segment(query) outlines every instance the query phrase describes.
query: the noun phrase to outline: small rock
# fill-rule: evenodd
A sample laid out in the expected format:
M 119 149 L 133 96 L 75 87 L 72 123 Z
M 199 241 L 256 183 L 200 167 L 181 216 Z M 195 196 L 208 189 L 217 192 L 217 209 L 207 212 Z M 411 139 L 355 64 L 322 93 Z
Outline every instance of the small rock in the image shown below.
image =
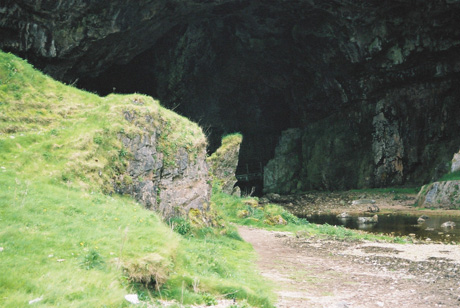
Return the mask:
M 3 252 L 4 250 L 4 248 L 2 247 L 0 247 L 0 252 Z
M 345 212 L 342 213 L 337 215 L 336 217 L 340 219 L 350 219 L 351 217 L 351 215 L 349 213 Z
M 341 301 L 342 302 L 338 302 L 334 304 L 333 308 L 348 308 L 349 306 L 349 304 L 345 302 Z
M 379 301 L 375 303 L 380 307 L 384 307 L 384 303 Z
M 424 223 L 425 221 L 426 220 L 422 217 L 420 217 L 417 219 L 417 223 L 420 224 Z
M 456 226 L 455 222 L 450 221 L 446 221 L 448 222 L 445 222 L 442 224 L 441 225 L 442 228 L 454 228 Z
M 57 259 L 57 262 L 64 262 L 66 260 L 64 259 Z
M 352 205 L 356 205 L 369 204 L 375 204 L 376 202 L 375 200 L 369 199 L 359 199 L 361 200 L 356 200 L 352 201 Z
M 29 305 L 39 302 L 44 299 L 41 297 L 38 298 L 34 299 L 29 301 Z
M 127 294 L 126 296 L 125 294 L 125 299 L 129 302 L 133 304 L 139 304 L 140 302 L 138 298 L 138 295 L 136 294 Z
M 372 217 L 358 217 L 358 223 L 366 224 L 377 223 L 378 221 L 378 217 L 379 216 L 375 215 Z

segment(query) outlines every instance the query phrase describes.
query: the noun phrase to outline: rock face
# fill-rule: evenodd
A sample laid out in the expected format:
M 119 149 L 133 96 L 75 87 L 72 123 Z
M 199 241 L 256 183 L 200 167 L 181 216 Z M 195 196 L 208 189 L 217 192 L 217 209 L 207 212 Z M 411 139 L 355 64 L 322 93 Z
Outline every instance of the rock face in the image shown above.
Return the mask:
M 459 152 L 454 154 L 452 161 L 451 170 L 449 171 L 454 172 L 455 172 L 460 170 L 460 150 Z
M 229 194 L 234 194 L 239 195 L 239 193 L 233 189 L 237 181 L 235 174 L 238 163 L 239 152 L 241 143 L 243 139 L 242 135 L 238 134 L 232 134 L 234 135 L 229 135 L 222 138 L 222 144 L 220 148 L 207 159 L 213 179 L 219 182 L 223 192 Z
M 459 209 L 460 205 L 460 181 L 456 180 L 457 181 L 450 181 L 436 182 L 426 185 L 422 187 L 420 192 L 417 197 L 417 205 L 427 208 Z
M 240 156 L 241 164 L 256 159 L 265 164 L 274 159 L 266 168 L 266 191 L 291 192 L 314 189 L 326 190 L 427 183 L 448 170 L 452 152 L 458 151 L 460 123 L 457 116 L 460 112 L 460 57 L 460 2 L 451 0 L 415 1 L 306 0 L 279 2 L 266 0 L 252 1 L 143 0 L 134 2 L 117 0 L 104 3 L 94 0 L 67 0 L 57 1 L 5 0 L 0 5 L 0 48 L 21 54 L 51 75 L 70 81 L 80 78 L 79 85 L 103 94 L 111 91 L 126 92 L 144 92 L 160 99 L 163 103 L 209 128 L 212 148 L 217 148 L 223 133 L 240 130 L 245 137 Z M 280 150 L 275 150 L 281 132 L 291 129 L 281 137 Z M 296 145 L 286 153 L 284 146 L 291 143 Z
M 275 158 L 268 163 L 264 170 L 264 191 L 269 192 L 274 192 L 284 194 L 295 190 L 302 183 L 298 183 L 299 179 L 299 172 L 302 168 L 301 157 L 299 157 L 302 147 L 301 138 L 302 134 L 300 129 L 290 129 L 283 132 L 278 145 L 275 151 Z
M 206 160 L 206 141 L 203 135 L 199 137 L 200 131 L 198 127 L 194 125 L 191 129 L 198 129 L 197 133 L 198 143 L 194 144 L 193 153 L 183 145 L 165 144 L 164 138 L 171 138 L 168 127 L 176 126 L 180 127 L 180 121 L 187 121 L 177 116 L 172 118 L 175 123 L 161 124 L 148 114 L 139 121 L 140 117 L 134 113 L 126 112 L 124 117 L 144 131 L 143 135 L 122 135 L 121 138 L 124 146 L 132 155 L 129 160 L 128 167 L 115 184 L 117 192 L 129 194 L 148 208 L 160 213 L 165 219 L 177 216 L 187 216 L 192 209 L 199 210 L 206 223 L 206 213 L 208 209 L 211 192 L 210 180 Z M 168 153 L 167 157 L 164 152 Z

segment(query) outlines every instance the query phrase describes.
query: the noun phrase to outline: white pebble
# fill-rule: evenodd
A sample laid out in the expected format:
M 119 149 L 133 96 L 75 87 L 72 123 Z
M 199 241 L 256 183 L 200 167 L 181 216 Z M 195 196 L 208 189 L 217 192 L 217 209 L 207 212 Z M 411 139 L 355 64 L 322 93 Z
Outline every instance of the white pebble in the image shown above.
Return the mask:
M 138 295 L 136 294 L 127 294 L 126 296 L 125 294 L 125 299 L 129 302 L 133 304 L 139 304 L 140 302 L 138 298 Z

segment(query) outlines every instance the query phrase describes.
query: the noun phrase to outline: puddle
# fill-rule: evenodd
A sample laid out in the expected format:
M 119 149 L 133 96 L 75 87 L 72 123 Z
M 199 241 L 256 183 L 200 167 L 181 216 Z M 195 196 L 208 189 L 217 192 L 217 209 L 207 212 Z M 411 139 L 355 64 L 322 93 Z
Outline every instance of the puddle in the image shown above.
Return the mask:
M 325 224 L 343 226 L 350 229 L 357 229 L 375 233 L 383 233 L 387 234 L 391 233 L 397 236 L 407 236 L 414 233 L 416 238 L 423 239 L 429 238 L 435 241 L 452 242 L 450 241 L 460 242 L 460 217 L 442 216 L 431 216 L 422 224 L 417 223 L 418 216 L 398 214 L 386 214 L 378 215 L 378 222 L 364 224 L 358 222 L 358 216 L 353 216 L 347 219 L 339 218 L 333 214 L 316 214 L 305 217 L 309 222 L 319 224 Z M 452 221 L 456 223 L 456 227 L 447 229 L 441 227 L 441 224 L 448 221 Z

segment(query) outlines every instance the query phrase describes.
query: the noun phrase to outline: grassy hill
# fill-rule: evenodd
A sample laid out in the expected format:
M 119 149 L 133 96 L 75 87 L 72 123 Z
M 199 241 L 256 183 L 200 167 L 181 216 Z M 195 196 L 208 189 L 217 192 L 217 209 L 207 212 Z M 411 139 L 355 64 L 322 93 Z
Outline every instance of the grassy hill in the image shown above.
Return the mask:
M 36 70 L 26 62 L 12 55 L 0 51 L 0 307 L 25 307 L 32 300 L 40 298 L 33 306 L 41 307 L 129 307 L 124 295 L 134 293 L 153 304 L 159 299 L 174 299 L 180 304 L 211 303 L 217 298 L 234 298 L 248 301 L 252 306 L 271 307 L 270 288 L 253 269 L 254 254 L 249 244 L 243 242 L 221 214 L 214 214 L 219 226 L 214 228 L 194 226 L 187 221 L 179 219 L 170 225 L 166 224 L 154 213 L 145 209 L 129 197 L 113 194 L 112 178 L 125 170 L 130 153 L 122 145 L 118 137 L 124 134 L 141 134 L 140 129 L 124 120 L 123 113 L 127 111 L 151 115 L 159 125 L 170 127 L 160 139 L 166 157 L 171 147 L 185 146 L 191 153 L 206 140 L 198 126 L 162 107 L 150 97 L 135 94 L 100 97 L 57 82 Z

